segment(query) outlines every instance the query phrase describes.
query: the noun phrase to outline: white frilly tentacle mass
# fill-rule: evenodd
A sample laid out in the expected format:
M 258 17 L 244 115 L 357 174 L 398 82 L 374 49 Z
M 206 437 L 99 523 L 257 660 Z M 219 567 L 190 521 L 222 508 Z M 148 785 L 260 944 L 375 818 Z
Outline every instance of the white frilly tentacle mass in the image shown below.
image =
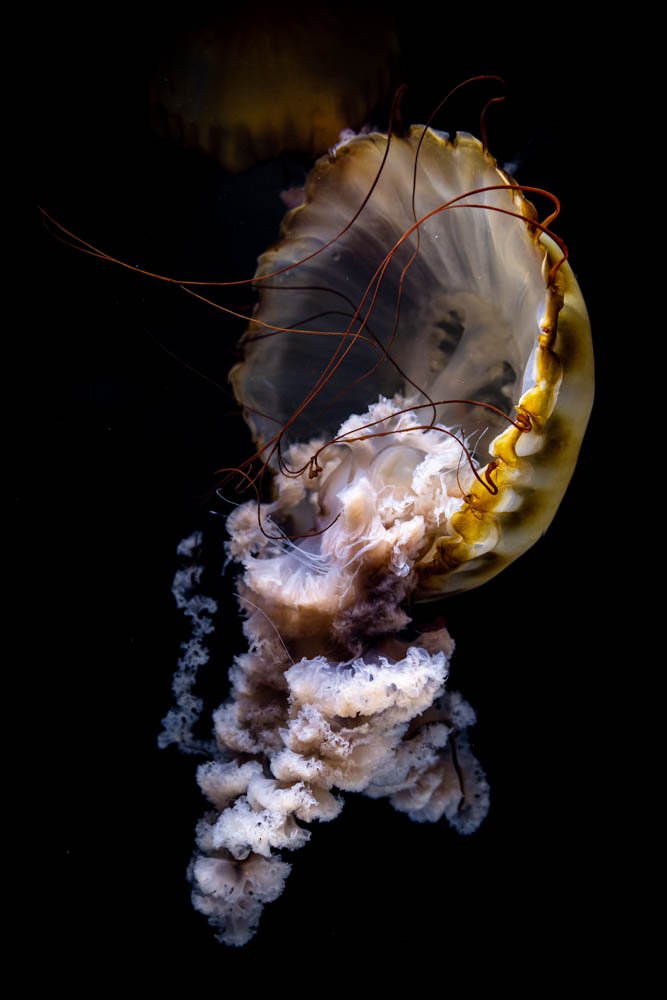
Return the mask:
M 277 852 L 301 848 L 310 838 L 309 823 L 334 819 L 343 807 L 341 792 L 363 792 L 373 798 L 388 797 L 395 808 L 417 821 L 435 821 L 444 816 L 462 834 L 475 830 L 489 807 L 487 782 L 469 747 L 466 732 L 476 716 L 459 695 L 444 691 L 453 643 L 445 629 L 426 633 L 411 644 L 398 634 L 410 621 L 402 606 L 416 585 L 415 560 L 428 546 L 431 535 L 446 532 L 449 514 L 458 507 L 461 443 L 438 427 L 419 431 L 414 413 L 399 413 L 406 401 L 382 399 L 361 416 L 353 416 L 339 429 L 338 442 L 321 451 L 317 477 L 276 475 L 276 501 L 258 508 L 254 501 L 240 506 L 228 517 L 229 553 L 244 566 L 238 592 L 249 650 L 237 657 L 231 671 L 231 697 L 215 712 L 216 758 L 200 766 L 197 780 L 214 809 L 197 827 L 198 854 L 191 865 L 194 906 L 208 917 L 225 943 L 241 945 L 254 934 L 263 905 L 279 896 L 290 867 Z M 301 466 L 324 442 L 313 441 L 286 451 L 287 467 Z M 385 433 L 346 443 L 367 434 L 360 428 L 380 419 Z

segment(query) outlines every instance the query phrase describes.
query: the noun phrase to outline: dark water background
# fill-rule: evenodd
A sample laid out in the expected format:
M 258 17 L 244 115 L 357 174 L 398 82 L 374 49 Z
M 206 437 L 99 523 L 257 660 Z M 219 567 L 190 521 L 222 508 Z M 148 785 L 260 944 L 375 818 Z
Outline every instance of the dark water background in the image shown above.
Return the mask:
M 282 899 L 266 908 L 258 936 L 241 952 L 217 945 L 204 919 L 191 910 L 185 872 L 203 802 L 194 780 L 195 761 L 155 749 L 161 718 L 170 704 L 170 679 L 183 631 L 170 594 L 177 542 L 194 528 L 205 528 L 211 552 L 224 538 L 222 519 L 207 514 L 214 469 L 246 458 L 249 438 L 229 399 L 174 360 L 163 346 L 224 385 L 240 330 L 180 292 L 69 251 L 33 223 L 40 290 L 28 307 L 37 314 L 37 349 L 47 378 L 39 391 L 38 453 L 25 456 L 39 471 L 37 517 L 46 545 L 33 592 L 34 629 L 47 639 L 34 697 L 44 707 L 43 752 L 50 775 L 56 833 L 42 846 L 49 863 L 63 872 L 61 889 L 35 915 L 34 938 L 57 936 L 57 977 L 86 985 L 83 955 L 105 974 L 156 985 L 181 975 L 228 990 L 240 971 L 312 993 L 318 982 L 299 988 L 299 969 L 313 968 L 353 989 L 353 964 L 413 972 L 418 982 L 459 977 L 473 985 L 482 967 L 501 979 L 525 977 L 528 955 L 545 978 L 590 951 L 590 932 L 605 908 L 608 883 L 598 856 L 605 805 L 605 678 L 614 645 L 589 603 L 609 572 L 601 521 L 610 515 L 595 500 L 604 466 L 602 439 L 610 410 L 608 312 L 600 267 L 599 166 L 594 151 L 604 129 L 599 91 L 605 59 L 586 36 L 545 35 L 514 15 L 426 15 L 417 3 L 398 15 L 409 120 L 422 121 L 451 86 L 472 73 L 498 72 L 508 80 L 508 101 L 490 120 L 489 145 L 499 161 L 519 159 L 518 180 L 554 190 L 565 204 L 559 227 L 590 310 L 597 352 L 599 400 L 575 477 L 552 528 L 530 553 L 483 589 L 449 601 L 443 610 L 458 645 L 450 680 L 479 712 L 474 745 L 492 786 L 492 811 L 477 834 L 462 839 L 443 824 L 418 826 L 383 803 L 351 795 L 339 820 L 314 827 L 311 844 L 288 858 L 294 866 Z M 73 231 L 120 257 L 157 271 L 194 277 L 248 277 L 258 254 L 275 238 L 283 209 L 274 194 L 304 167 L 296 156 L 232 179 L 207 159 L 152 138 L 146 123 L 144 89 L 150 68 L 176 21 L 147 8 L 131 17 L 99 12 L 85 21 L 60 14 L 44 25 L 39 64 L 43 82 L 36 199 Z M 228 579 L 219 597 L 223 608 L 216 644 L 219 674 L 206 685 L 211 707 L 221 700 L 227 663 L 243 647 Z M 435 124 L 476 132 L 480 105 L 474 93 Z

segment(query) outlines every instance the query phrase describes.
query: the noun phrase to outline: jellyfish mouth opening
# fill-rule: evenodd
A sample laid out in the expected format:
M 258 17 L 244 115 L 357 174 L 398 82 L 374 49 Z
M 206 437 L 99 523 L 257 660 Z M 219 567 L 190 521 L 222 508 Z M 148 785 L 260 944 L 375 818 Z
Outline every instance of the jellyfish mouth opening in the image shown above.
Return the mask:
M 417 564 L 438 539 L 457 536 L 452 520 L 461 507 L 478 463 L 463 467 L 461 436 L 439 424 L 424 423 L 401 395 L 390 399 L 383 397 L 361 414 L 349 416 L 339 429 L 334 442 L 312 441 L 287 447 L 282 456 L 285 469 L 298 469 L 314 451 L 319 455 L 317 476 L 277 474 L 274 481 L 276 498 L 258 509 L 252 501 L 233 511 L 228 520 L 230 554 L 244 563 L 244 584 L 253 602 L 259 602 L 279 625 L 293 656 L 312 656 L 321 650 L 323 641 L 339 661 L 372 650 L 375 640 L 398 631 L 409 620 L 400 607 L 417 585 Z M 364 619 L 359 627 L 340 624 L 350 616 Z

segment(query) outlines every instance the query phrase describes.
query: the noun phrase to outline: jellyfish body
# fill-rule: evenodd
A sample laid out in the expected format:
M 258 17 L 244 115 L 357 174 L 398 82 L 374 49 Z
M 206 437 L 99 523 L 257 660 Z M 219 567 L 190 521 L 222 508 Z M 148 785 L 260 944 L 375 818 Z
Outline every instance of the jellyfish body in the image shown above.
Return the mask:
M 476 139 L 414 127 L 404 139 L 376 134 L 354 138 L 314 166 L 302 205 L 286 215 L 279 244 L 261 257 L 256 277 L 260 301 L 243 343 L 245 360 L 231 374 L 234 387 L 273 478 L 274 498 L 270 503 L 245 502 L 228 517 L 229 553 L 244 568 L 237 588 L 249 650 L 234 661 L 229 699 L 215 712 L 216 758 L 199 769 L 200 786 L 216 810 L 198 828 L 198 852 L 191 869 L 194 905 L 208 916 L 226 943 L 242 944 L 253 934 L 263 904 L 279 895 L 290 868 L 277 852 L 301 847 L 311 836 L 304 823 L 337 817 L 345 790 L 385 797 L 416 821 L 446 819 L 462 833 L 474 831 L 488 808 L 488 785 L 466 739 L 475 714 L 458 694 L 444 691 L 454 642 L 443 628 L 406 642 L 407 602 L 477 586 L 525 550 L 549 524 L 571 476 L 592 401 L 592 359 L 586 310 L 561 250 L 543 231 L 529 202 Z
M 290 150 L 317 156 L 334 143 L 342 129 L 362 126 L 373 108 L 390 92 L 390 64 L 396 59 L 398 44 L 391 16 L 321 9 L 300 1 L 291 5 L 289 17 L 274 5 L 256 0 L 211 19 L 184 38 L 180 33 L 171 55 L 165 55 L 151 85 L 152 116 L 158 131 L 215 157 L 228 170 L 236 172 Z

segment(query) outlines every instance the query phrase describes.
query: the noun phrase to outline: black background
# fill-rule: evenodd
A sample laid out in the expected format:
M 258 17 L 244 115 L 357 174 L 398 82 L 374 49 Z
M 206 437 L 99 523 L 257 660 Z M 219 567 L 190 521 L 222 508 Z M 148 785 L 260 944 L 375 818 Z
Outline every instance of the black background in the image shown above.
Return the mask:
M 499 579 L 442 607 L 458 646 L 450 681 L 478 710 L 475 748 L 492 784 L 492 810 L 478 833 L 462 839 L 442 824 L 418 826 L 380 802 L 349 795 L 340 820 L 313 828 L 312 843 L 289 859 L 294 866 L 282 899 L 266 908 L 257 937 L 241 952 L 217 945 L 204 919 L 191 910 L 184 873 L 192 849 L 194 824 L 205 808 L 194 781 L 195 760 L 155 748 L 161 719 L 170 703 L 170 677 L 184 633 L 170 594 L 177 542 L 196 527 L 206 529 L 212 585 L 225 530 L 207 497 L 217 467 L 235 465 L 249 454 L 249 437 L 228 396 L 172 358 L 170 351 L 224 386 L 240 329 L 179 291 L 73 252 L 43 230 L 33 209 L 36 281 L 26 306 L 34 333 L 21 339 L 27 372 L 25 474 L 17 480 L 18 507 L 30 506 L 40 550 L 29 565 L 33 640 L 46 639 L 30 695 L 39 711 L 41 785 L 33 809 L 52 818 L 40 840 L 40 853 L 63 874 L 62 884 L 27 919 L 28 934 L 56 939 L 59 974 L 85 983 L 82 955 L 129 982 L 130 968 L 156 982 L 191 971 L 194 984 L 253 969 L 258 984 L 307 966 L 345 977 L 350 965 L 427 968 L 474 981 L 483 966 L 501 978 L 526 976 L 526 955 L 548 976 L 591 953 L 591 929 L 603 919 L 610 888 L 598 851 L 609 832 L 606 680 L 617 656 L 615 640 L 591 604 L 592 594 L 614 592 L 604 527 L 612 518 L 599 493 L 605 470 L 604 434 L 611 412 L 611 320 L 599 258 L 608 235 L 600 225 L 600 168 L 593 151 L 604 130 L 600 83 L 607 59 L 582 32 L 543 34 L 515 15 L 426 15 L 417 3 L 398 15 L 407 120 L 422 121 L 452 85 L 474 73 L 499 73 L 506 79 L 508 102 L 489 119 L 489 146 L 500 161 L 519 159 L 518 180 L 554 190 L 565 206 L 557 231 L 565 238 L 590 311 L 596 349 L 598 400 L 574 481 L 547 536 Z M 165 39 L 182 26 L 146 6 L 139 17 L 100 12 L 85 19 L 56 14 L 44 25 L 36 72 L 41 80 L 35 200 L 76 233 L 118 257 L 154 271 L 194 278 L 249 277 L 257 254 L 275 238 L 283 209 L 274 192 L 298 177 L 304 161 L 292 156 L 234 179 L 204 157 L 152 138 L 145 121 L 145 84 Z M 215 646 L 217 672 L 205 685 L 210 709 L 222 699 L 229 658 L 243 647 L 228 577 L 218 594 L 222 609 Z M 478 132 L 480 90 L 457 100 L 435 125 Z

